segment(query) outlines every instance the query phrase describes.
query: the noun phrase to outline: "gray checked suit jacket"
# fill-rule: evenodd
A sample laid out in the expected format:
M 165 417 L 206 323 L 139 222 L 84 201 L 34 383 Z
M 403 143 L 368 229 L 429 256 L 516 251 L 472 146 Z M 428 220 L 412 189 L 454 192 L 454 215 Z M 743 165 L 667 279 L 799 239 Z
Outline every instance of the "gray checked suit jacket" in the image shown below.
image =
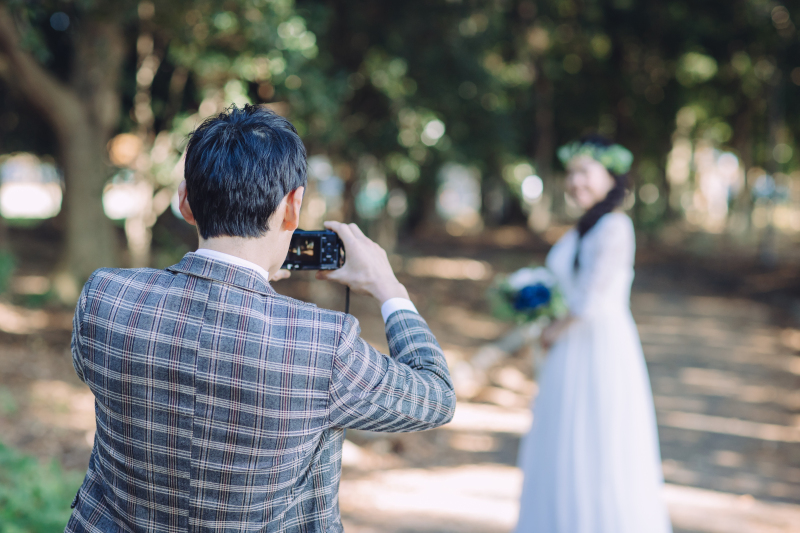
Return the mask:
M 75 499 L 66 532 L 235 532 L 244 531 L 326 533 L 343 531 L 337 503 L 344 428 L 391 432 L 418 431 L 448 423 L 454 414 L 455 398 L 444 355 L 424 320 L 416 313 L 400 310 L 389 317 L 386 330 L 391 356 L 382 355 L 360 338 L 356 318 L 278 295 L 256 271 L 188 253 L 179 264 L 164 270 L 142 269 L 100 269 L 92 275 L 82 291 L 74 319 L 72 349 L 74 368 L 95 395 L 97 431 L 86 477 Z

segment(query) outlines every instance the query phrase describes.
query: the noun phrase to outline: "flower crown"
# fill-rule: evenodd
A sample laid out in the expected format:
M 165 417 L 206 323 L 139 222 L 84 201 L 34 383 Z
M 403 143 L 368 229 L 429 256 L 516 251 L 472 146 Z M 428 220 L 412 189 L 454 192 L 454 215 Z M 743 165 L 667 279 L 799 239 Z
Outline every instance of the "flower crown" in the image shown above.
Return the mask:
M 621 145 L 615 144 L 608 146 L 603 146 L 592 143 L 583 143 L 576 141 L 563 146 L 558 149 L 557 156 L 564 166 L 575 157 L 584 155 L 588 156 L 602 164 L 606 169 L 618 175 L 626 174 L 631 168 L 633 160 L 633 154 L 627 149 Z

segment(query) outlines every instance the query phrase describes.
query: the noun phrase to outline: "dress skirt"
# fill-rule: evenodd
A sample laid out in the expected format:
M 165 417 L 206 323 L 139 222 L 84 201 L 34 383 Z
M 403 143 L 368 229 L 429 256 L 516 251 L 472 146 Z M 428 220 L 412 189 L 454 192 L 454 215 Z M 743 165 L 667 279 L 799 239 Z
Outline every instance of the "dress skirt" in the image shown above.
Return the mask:
M 551 349 L 540 373 L 539 394 L 535 403 L 532 429 L 522 442 L 519 461 L 524 477 L 517 533 L 669 533 L 671 528 L 661 492 L 663 483 L 652 394 L 637 330 L 629 309 L 621 306 L 618 310 L 573 323 Z

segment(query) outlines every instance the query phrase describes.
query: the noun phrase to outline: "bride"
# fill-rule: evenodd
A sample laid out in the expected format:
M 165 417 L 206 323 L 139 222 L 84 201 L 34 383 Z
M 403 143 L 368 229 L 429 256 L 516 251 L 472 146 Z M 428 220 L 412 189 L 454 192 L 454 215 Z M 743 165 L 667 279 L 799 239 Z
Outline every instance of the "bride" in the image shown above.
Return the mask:
M 567 170 L 566 188 L 569 195 L 585 212 L 575 228 L 566 233 L 552 248 L 545 263 L 556 276 L 571 314 L 547 327 L 540 340 L 549 353 L 540 375 L 540 392 L 535 403 L 533 427 L 521 444 L 520 463 L 525 475 L 516 533 L 667 533 L 672 530 L 661 494 L 663 482 L 652 395 L 639 337 L 629 308 L 630 290 L 634 274 L 634 231 L 631 220 L 619 210 L 627 192 L 627 175 L 633 158 L 629 151 L 600 137 L 586 137 L 557 151 Z

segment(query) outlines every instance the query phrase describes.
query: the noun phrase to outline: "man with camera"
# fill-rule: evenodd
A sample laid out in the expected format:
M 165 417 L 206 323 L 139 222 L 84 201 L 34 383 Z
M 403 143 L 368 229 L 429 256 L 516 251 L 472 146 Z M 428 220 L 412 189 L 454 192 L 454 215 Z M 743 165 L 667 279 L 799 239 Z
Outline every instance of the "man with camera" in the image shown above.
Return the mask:
M 356 318 L 278 295 L 268 281 L 287 275 L 279 272 L 298 224 L 306 176 L 306 151 L 292 124 L 263 107 L 233 108 L 204 122 L 191 136 L 186 154 L 185 179 L 179 189 L 180 209 L 186 220 L 199 228 L 199 249 L 168 269 L 99 269 L 89 278 L 81 294 L 73 324 L 72 352 L 75 369 L 95 395 L 97 431 L 87 474 L 75 500 L 66 532 L 157 531 L 190 531 L 343 532 L 338 506 L 342 443 L 347 428 L 392 432 L 425 430 L 447 423 L 454 416 L 455 396 L 442 350 L 395 276 L 384 251 L 352 224 L 326 223 L 343 241 L 348 258 L 341 269 L 318 272 L 318 276 L 373 296 L 381 304 L 391 356 L 382 355 L 360 338 Z

